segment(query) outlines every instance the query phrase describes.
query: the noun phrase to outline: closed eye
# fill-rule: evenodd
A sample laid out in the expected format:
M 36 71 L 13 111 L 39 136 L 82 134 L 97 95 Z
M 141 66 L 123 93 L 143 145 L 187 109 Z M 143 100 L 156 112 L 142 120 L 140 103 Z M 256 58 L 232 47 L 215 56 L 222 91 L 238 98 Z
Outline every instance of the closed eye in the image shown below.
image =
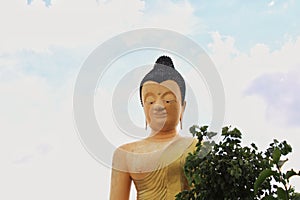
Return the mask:
M 155 100 L 154 96 L 152 95 L 150 95 L 146 97 L 145 102 L 146 104 L 151 105 L 149 104 L 154 104 Z
M 165 104 L 166 102 L 167 104 L 176 102 L 176 100 L 164 100 Z

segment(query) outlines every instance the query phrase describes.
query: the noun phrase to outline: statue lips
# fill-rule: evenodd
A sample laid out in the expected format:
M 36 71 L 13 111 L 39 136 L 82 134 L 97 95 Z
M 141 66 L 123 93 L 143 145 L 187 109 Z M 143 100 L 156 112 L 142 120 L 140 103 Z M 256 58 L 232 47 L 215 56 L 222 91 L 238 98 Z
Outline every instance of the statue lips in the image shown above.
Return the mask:
M 153 115 L 153 117 L 158 118 L 166 118 L 167 117 L 167 113 L 165 112 L 154 112 Z

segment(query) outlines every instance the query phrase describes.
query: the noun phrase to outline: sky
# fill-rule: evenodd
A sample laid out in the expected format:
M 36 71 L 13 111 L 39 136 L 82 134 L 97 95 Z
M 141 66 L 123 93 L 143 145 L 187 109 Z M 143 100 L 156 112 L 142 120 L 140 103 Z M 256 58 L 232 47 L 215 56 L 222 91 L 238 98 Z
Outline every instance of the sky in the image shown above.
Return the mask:
M 143 28 L 157 28 L 175 31 L 193 40 L 200 45 L 211 59 L 221 78 L 225 94 L 225 115 L 224 124 L 239 128 L 242 132 L 245 145 L 255 142 L 263 151 L 273 139 L 285 140 L 292 145 L 293 151 L 284 169 L 299 169 L 300 139 L 300 58 L 298 54 L 300 50 L 300 24 L 299 20 L 300 2 L 295 0 L 277 1 L 273 0 L 251 1 L 194 1 L 168 0 L 164 1 L 116 0 L 91 0 L 87 1 L 73 0 L 12 0 L 8 1 L 0 0 L 0 112 L 0 156 L 0 175 L 1 199 L 108 199 L 110 183 L 110 169 L 94 159 L 81 142 L 74 119 L 73 94 L 78 75 L 84 62 L 97 47 L 111 38 L 127 31 Z M 143 49 L 124 55 L 115 61 L 99 83 L 95 97 L 95 112 L 99 124 L 103 125 L 105 136 L 115 146 L 137 139 L 130 135 L 124 135 L 110 114 L 112 98 L 112 90 L 133 66 L 150 65 L 163 51 Z M 198 100 L 199 124 L 209 124 L 213 113 L 210 92 L 201 77 L 195 77 L 191 66 L 180 56 L 167 52 L 174 60 L 175 65 L 182 73 L 195 96 Z M 139 101 L 136 87 L 128 101 L 127 110 L 132 122 L 142 129 L 144 128 L 144 118 Z M 184 131 L 188 130 L 188 122 L 193 120 L 191 107 L 185 114 Z M 290 180 L 300 192 L 300 178 L 295 178 Z M 132 188 L 131 199 L 135 199 L 135 192 Z M 193 96 L 189 97 L 192 106 Z

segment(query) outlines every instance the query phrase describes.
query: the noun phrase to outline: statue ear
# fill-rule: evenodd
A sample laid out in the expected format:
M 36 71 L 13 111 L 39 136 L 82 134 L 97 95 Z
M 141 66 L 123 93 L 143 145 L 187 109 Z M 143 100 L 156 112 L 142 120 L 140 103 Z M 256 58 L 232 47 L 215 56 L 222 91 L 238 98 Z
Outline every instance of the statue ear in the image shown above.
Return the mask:
M 180 120 L 182 120 L 183 114 L 185 110 L 186 105 L 186 101 L 184 101 L 182 105 L 180 117 Z

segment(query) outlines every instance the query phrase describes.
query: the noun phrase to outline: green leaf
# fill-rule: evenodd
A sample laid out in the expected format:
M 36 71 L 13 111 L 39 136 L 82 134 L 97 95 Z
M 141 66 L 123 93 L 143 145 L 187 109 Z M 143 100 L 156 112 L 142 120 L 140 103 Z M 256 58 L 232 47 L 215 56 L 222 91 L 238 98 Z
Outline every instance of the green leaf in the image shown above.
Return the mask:
M 256 150 L 258 150 L 257 146 L 253 143 L 251 143 L 251 146 Z
M 282 199 L 296 199 L 300 200 L 296 195 L 295 191 L 288 181 L 292 177 L 297 175 L 298 171 L 291 171 L 281 172 L 280 169 L 286 161 L 283 157 L 291 151 L 291 148 L 285 141 L 280 143 L 276 140 L 272 143 L 266 151 L 259 151 L 257 147 L 254 143 L 248 146 L 242 146 L 241 132 L 229 126 L 223 128 L 221 137 L 216 144 L 209 138 L 213 138 L 214 134 L 209 131 L 207 126 L 198 126 L 194 125 L 190 130 L 199 140 L 196 146 L 196 151 L 190 152 L 186 160 L 184 168 L 184 174 L 186 175 L 190 188 L 188 191 L 182 192 L 177 200 L 216 199 L 263 199 L 267 200 Z M 283 185 L 287 186 L 286 192 Z M 209 140 L 205 143 L 204 138 Z M 279 188 L 280 184 L 282 188 Z
M 239 165 L 243 165 L 243 160 L 240 159 L 239 161 Z
M 282 188 L 280 187 L 276 189 L 278 190 L 277 191 L 278 199 L 283 200 L 288 200 L 286 195 L 286 191 Z
M 236 128 L 235 127 L 232 131 L 232 136 L 236 138 L 241 138 L 239 139 L 243 138 L 240 136 L 242 135 L 240 131 L 241 130 L 239 130 Z
M 229 127 L 223 127 L 222 130 L 222 136 L 226 136 L 229 129 Z
M 292 199 L 293 200 L 300 200 L 300 193 L 295 193 Z
M 276 147 L 273 152 L 272 156 L 274 163 L 278 163 L 281 155 L 281 153 L 279 149 L 279 148 Z
M 199 152 L 198 153 L 199 158 L 201 159 L 205 157 L 210 153 L 211 149 L 211 147 L 210 142 L 206 141 L 204 143 L 203 141 L 203 146 L 201 147 Z
M 193 136 L 195 136 L 197 132 L 196 129 L 197 128 L 199 127 L 196 125 L 192 125 L 194 126 L 190 127 L 190 129 L 189 129 Z
M 207 132 L 207 137 L 210 139 L 218 134 L 215 132 Z
M 270 169 L 266 169 L 262 171 L 259 175 L 254 184 L 254 193 L 256 194 L 259 188 L 264 181 L 269 177 L 275 174 L 277 172 L 275 172 Z
M 200 128 L 201 133 L 202 132 L 206 132 L 208 128 L 208 126 L 203 126 L 201 127 Z
M 263 200 L 276 200 L 276 198 L 271 195 L 267 196 L 266 196 L 261 199 Z
M 281 168 L 284 164 L 284 163 L 288 161 L 288 159 L 284 159 L 286 160 L 279 160 L 278 163 L 278 167 Z
M 298 175 L 300 174 L 298 174 L 292 169 L 288 171 L 287 171 L 286 175 L 286 179 L 288 179 L 293 176 L 296 175 L 300 176 Z

